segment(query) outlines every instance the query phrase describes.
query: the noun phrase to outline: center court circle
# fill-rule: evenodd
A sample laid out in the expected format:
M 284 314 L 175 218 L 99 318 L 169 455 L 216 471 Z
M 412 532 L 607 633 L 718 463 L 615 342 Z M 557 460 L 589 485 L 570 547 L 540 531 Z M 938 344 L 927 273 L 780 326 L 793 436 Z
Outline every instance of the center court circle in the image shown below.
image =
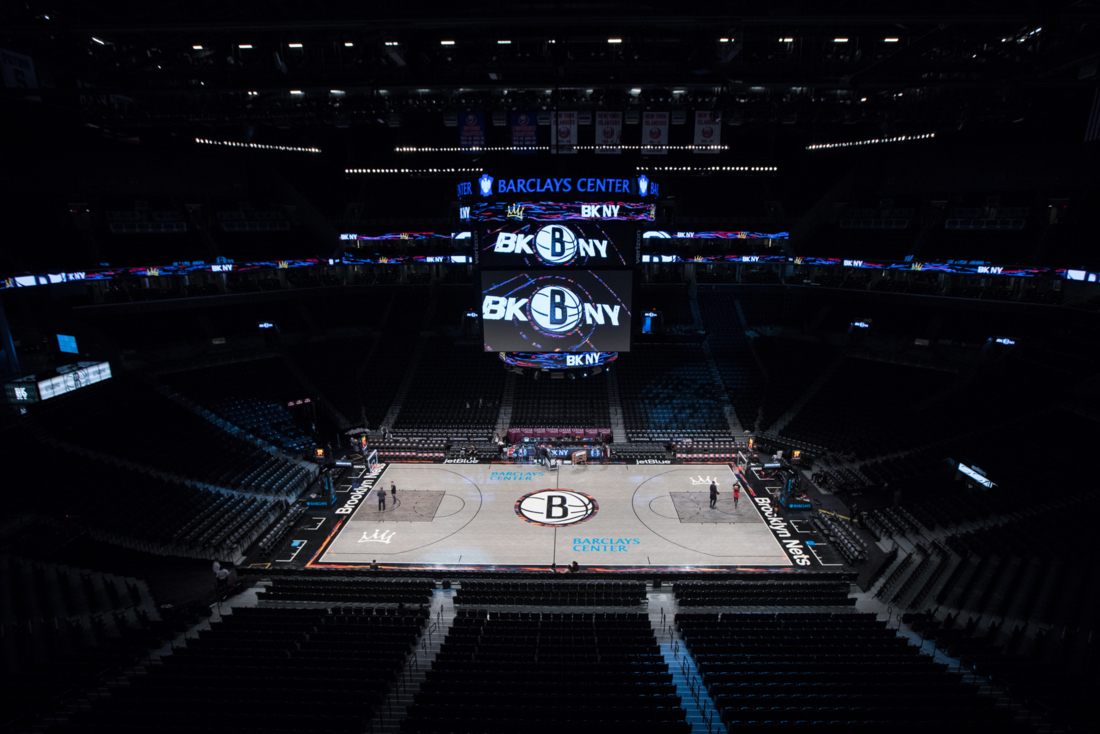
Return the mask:
M 552 527 L 558 527 L 579 524 L 589 519 L 597 513 L 599 508 L 596 500 L 591 496 L 581 492 L 565 489 L 542 489 L 525 495 L 516 501 L 514 508 L 517 515 L 524 520 L 533 524 Z

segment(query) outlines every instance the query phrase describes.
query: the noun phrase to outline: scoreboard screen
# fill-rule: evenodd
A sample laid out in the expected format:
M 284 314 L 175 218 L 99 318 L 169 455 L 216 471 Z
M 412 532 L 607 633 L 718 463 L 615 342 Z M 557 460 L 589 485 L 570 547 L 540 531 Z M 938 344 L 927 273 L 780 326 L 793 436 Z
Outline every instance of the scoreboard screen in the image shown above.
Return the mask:
M 485 350 L 496 352 L 626 352 L 630 349 L 632 272 L 628 271 L 562 271 L 482 271 L 482 317 Z
M 484 268 L 612 268 L 633 267 L 635 259 L 634 225 L 617 222 L 583 221 L 548 222 L 537 221 L 527 223 L 503 222 L 498 226 L 482 231 L 479 236 L 480 262 Z

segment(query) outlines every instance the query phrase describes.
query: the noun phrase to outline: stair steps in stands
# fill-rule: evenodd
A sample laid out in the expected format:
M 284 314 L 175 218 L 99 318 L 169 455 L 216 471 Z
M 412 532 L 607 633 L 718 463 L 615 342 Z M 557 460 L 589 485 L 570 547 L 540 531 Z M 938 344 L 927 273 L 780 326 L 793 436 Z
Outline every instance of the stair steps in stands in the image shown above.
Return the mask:
M 781 415 L 768 430 L 775 434 L 779 434 L 791 421 L 801 408 L 805 406 L 824 386 L 841 365 L 843 358 L 839 356 L 830 362 L 817 378 L 788 410 Z
M 517 376 L 514 372 L 506 372 L 501 398 L 500 408 L 496 424 L 496 432 L 503 436 L 505 435 L 510 423 L 511 415 L 513 410 Z
M 745 333 L 748 347 L 756 363 L 760 373 L 766 382 L 768 378 L 768 372 L 765 363 L 760 357 L 754 346 L 754 340 L 755 332 L 751 333 L 739 298 L 734 303 L 742 331 Z
M 662 654 L 672 675 L 687 721 L 691 726 L 692 734 L 711 734 L 721 729 L 719 712 L 714 708 L 712 699 L 702 683 L 702 678 L 694 661 L 684 646 L 682 638 L 674 623 L 675 603 L 672 590 L 649 589 L 647 594 L 649 615 Z
M 375 732 L 399 732 L 401 724 L 413 704 L 414 697 L 419 691 L 428 671 L 431 667 L 455 618 L 455 609 L 452 600 L 454 591 L 438 589 L 433 593 L 429 619 L 413 653 L 398 674 L 398 679 L 391 691 L 383 700 L 379 708 L 379 714 L 373 721 L 374 726 L 369 730 Z
M 612 433 L 613 438 L 618 441 L 625 441 L 627 438 L 617 378 L 617 371 L 612 370 L 606 373 L 606 382 L 608 394 L 608 402 Z
M 697 294 L 698 290 L 697 283 L 694 279 L 689 284 L 688 292 L 689 298 L 689 304 L 693 319 L 694 328 L 700 333 L 706 333 L 705 324 L 698 303 Z
M 704 339 L 702 343 L 702 347 L 713 384 L 718 390 L 722 402 L 723 410 L 730 428 L 731 436 L 738 437 L 743 436 L 743 428 L 740 423 L 722 380 L 712 353 L 708 340 Z
M 383 421 L 383 425 L 393 426 L 403 404 L 403 400 L 411 386 L 428 341 L 427 337 L 422 333 L 418 338 L 413 354 L 406 372 L 395 394 L 392 402 Z

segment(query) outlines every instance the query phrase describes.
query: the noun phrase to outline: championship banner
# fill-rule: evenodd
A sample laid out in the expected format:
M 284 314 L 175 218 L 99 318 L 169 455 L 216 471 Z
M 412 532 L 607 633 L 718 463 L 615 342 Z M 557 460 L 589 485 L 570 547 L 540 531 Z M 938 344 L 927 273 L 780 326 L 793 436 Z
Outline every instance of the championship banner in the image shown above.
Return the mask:
M 481 111 L 467 111 L 459 114 L 459 147 L 467 151 L 483 148 L 485 144 L 485 131 L 484 116 Z
M 669 112 L 645 112 L 643 116 L 642 135 L 642 154 L 667 154 L 669 123 Z
M 513 152 L 521 154 L 534 154 L 536 144 L 537 118 L 533 112 L 511 112 L 511 132 Z
M 551 112 L 551 153 L 560 154 L 576 154 L 576 150 L 578 131 L 578 121 L 577 112 Z
M 622 112 L 609 112 L 597 111 L 595 123 L 595 154 L 621 154 Z
M 695 149 L 693 152 L 697 154 L 718 154 L 720 142 L 720 120 L 714 111 L 696 111 L 694 138 Z M 709 149 L 705 146 L 716 146 Z

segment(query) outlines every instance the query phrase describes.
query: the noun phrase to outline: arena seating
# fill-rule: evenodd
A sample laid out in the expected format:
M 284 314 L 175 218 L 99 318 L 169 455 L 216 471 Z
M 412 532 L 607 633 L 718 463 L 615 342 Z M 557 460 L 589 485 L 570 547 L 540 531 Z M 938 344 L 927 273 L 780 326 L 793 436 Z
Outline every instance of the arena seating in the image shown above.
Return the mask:
M 674 583 L 673 589 L 680 606 L 768 606 L 854 606 L 856 599 L 849 596 L 849 582 L 841 577 L 790 580 L 760 579 L 739 579 L 735 581 L 683 581 Z
M 711 369 L 701 348 L 687 345 L 665 346 L 636 345 L 630 359 L 621 361 L 616 367 L 627 440 L 668 440 L 673 438 L 729 436 L 729 426 L 724 414 L 720 385 L 716 385 Z
M 586 732 L 630 727 L 656 733 L 685 734 L 691 730 L 648 618 L 642 613 L 495 613 L 482 610 L 460 610 L 400 730 L 409 734 L 551 732 L 563 728 Z
M 963 733 L 985 725 L 1001 731 L 1030 731 L 1030 727 L 1014 725 L 1012 711 L 994 708 L 993 698 L 979 695 L 977 687 L 963 685 L 958 675 L 948 674 L 945 665 L 935 663 L 871 614 L 773 613 L 677 613 L 675 622 L 727 727 L 741 731 L 774 731 L 783 726 L 809 727 L 826 731 L 876 731 L 923 732 L 929 729 Z
M 480 346 L 458 346 L 448 339 L 434 339 L 429 341 L 414 378 L 415 387 L 406 394 L 392 429 L 399 435 L 462 437 L 473 440 L 488 440 L 496 424 L 505 374 L 497 353 L 486 354 Z
M 379 343 L 370 361 L 358 378 L 359 392 L 368 426 L 377 426 L 382 423 L 397 391 L 409 369 L 428 305 L 427 290 L 409 286 L 395 292 L 388 307 L 388 317 L 385 321 Z M 426 349 L 422 359 L 432 359 L 431 355 Z
M 24 562 L 31 575 L 15 581 L 13 577 L 20 560 L 0 558 L 1 588 L 4 594 L 19 594 L 37 602 L 35 618 L 0 623 L 0 642 L 3 660 L 0 679 L 6 693 L 0 724 L 6 731 L 29 731 L 43 712 L 51 712 L 76 692 L 98 688 L 147 657 L 149 649 L 157 648 L 180 633 L 187 626 L 159 619 L 143 582 L 88 571 L 29 561 Z M 113 599 L 111 590 L 117 588 L 120 597 Z M 50 593 L 60 593 L 60 598 L 51 598 Z
M 2 555 L 0 559 L 0 587 L 5 591 L 0 602 L 0 622 L 9 626 L 22 624 L 32 620 L 81 620 L 96 614 L 111 612 L 141 611 L 148 615 L 155 607 L 146 582 L 137 579 L 12 556 Z M 16 642 L 5 636 L 7 642 Z
M 677 441 L 673 443 L 673 456 L 677 459 L 684 462 L 731 462 L 735 461 L 739 452 L 750 453 L 748 441 L 722 440 L 692 440 L 690 441 Z
M 809 517 L 811 525 L 838 550 L 848 564 L 857 565 L 867 560 L 868 556 L 868 549 L 867 542 L 851 527 L 850 523 L 846 523 L 829 514 L 815 513 Z
M 373 339 L 361 337 L 318 341 L 308 341 L 286 349 L 287 359 L 305 374 L 307 378 L 350 424 L 360 422 L 362 409 L 358 389 L 358 371 L 364 367 L 365 361 L 375 343 Z
M 905 445 L 918 445 L 942 430 L 941 417 L 919 412 L 913 409 L 920 401 L 945 389 L 957 376 L 953 373 L 869 360 L 848 358 L 780 433 L 783 437 L 816 442 L 831 449 L 853 452 L 858 456 L 871 456 L 886 453 Z M 890 401 L 852 400 L 858 395 L 891 394 Z
M 348 578 L 332 575 L 328 577 L 273 577 L 270 586 L 259 595 L 264 601 L 299 602 L 305 601 L 329 604 L 346 604 L 350 603 L 424 605 L 430 602 L 434 582 L 426 579 L 393 579 Z
M 751 430 L 755 427 L 763 393 L 759 373 L 737 311 L 736 299 L 727 292 L 700 288 L 698 297 L 700 310 L 707 329 L 709 345 L 721 379 L 741 425 Z
M 1086 731 L 1095 724 L 1095 706 L 1089 703 L 1093 698 L 1098 680 L 1094 662 L 1089 659 L 1089 644 L 1077 647 L 1073 638 L 1080 637 L 1080 632 L 1060 639 L 1048 629 L 1040 632 L 1032 642 L 1024 641 L 1022 625 L 1016 625 L 1003 646 L 993 641 L 1006 621 L 991 622 L 987 630 L 981 631 L 972 616 L 964 628 L 951 625 L 929 620 L 928 615 L 912 615 L 906 621 L 917 631 L 934 639 L 978 674 L 1004 690 L 1014 699 L 1024 700 L 1034 712 L 1041 712 L 1052 723 L 1070 730 Z
M 638 606 L 645 598 L 645 583 L 640 581 L 576 581 L 555 579 L 540 581 L 497 581 L 463 580 L 453 602 L 465 606 L 513 606 L 524 605 L 547 606 Z
M 268 497 L 226 494 L 190 486 L 129 468 L 74 454 L 59 453 L 57 449 L 26 438 L 20 444 L 21 455 L 27 460 L 51 465 L 51 493 L 23 493 L 12 502 L 14 508 L 35 510 L 86 529 L 94 537 L 146 551 L 209 558 L 230 558 L 239 555 L 285 509 L 285 502 Z
M 110 380 L 35 406 L 30 416 L 32 422 L 56 438 L 111 456 L 117 456 L 142 465 L 223 487 L 279 497 L 295 496 L 307 483 L 310 474 L 305 468 L 293 462 L 275 457 L 166 398 L 136 379 L 118 376 Z M 124 415 L 116 409 L 121 403 L 128 406 Z M 171 435 L 156 429 L 171 426 Z
M 250 730 L 364 732 L 425 625 L 426 613 L 370 614 L 374 609 L 303 609 L 238 607 L 172 654 L 149 666 L 145 675 L 131 677 L 127 686 L 116 688 L 111 695 L 99 698 L 50 731 L 115 732 L 154 732 L 205 731 L 217 734 Z
M 572 380 L 532 379 L 516 379 L 514 405 L 509 425 L 519 427 L 561 427 L 566 428 L 605 427 L 611 425 L 608 403 L 608 387 L 602 375 L 594 378 Z
M 402 438 L 396 437 L 391 439 L 379 439 L 373 440 L 368 448 L 377 450 L 381 460 L 390 461 L 430 461 L 441 460 L 446 456 L 447 448 L 447 441 L 443 439 L 411 438 Z
M 665 444 L 634 442 L 629 444 L 620 444 L 613 448 L 612 460 L 633 461 L 659 461 L 668 460 L 669 456 Z
M 287 452 L 303 456 L 308 454 L 314 442 L 287 409 L 287 403 L 311 397 L 306 388 L 298 383 L 282 359 L 272 358 L 165 375 L 162 380 L 229 422 Z
M 763 404 L 761 430 L 766 430 L 774 425 L 777 419 L 796 403 L 830 363 L 836 354 L 834 349 L 816 342 L 766 337 L 754 340 L 753 347 L 767 369 L 767 389 Z M 748 302 L 754 299 L 744 299 Z

